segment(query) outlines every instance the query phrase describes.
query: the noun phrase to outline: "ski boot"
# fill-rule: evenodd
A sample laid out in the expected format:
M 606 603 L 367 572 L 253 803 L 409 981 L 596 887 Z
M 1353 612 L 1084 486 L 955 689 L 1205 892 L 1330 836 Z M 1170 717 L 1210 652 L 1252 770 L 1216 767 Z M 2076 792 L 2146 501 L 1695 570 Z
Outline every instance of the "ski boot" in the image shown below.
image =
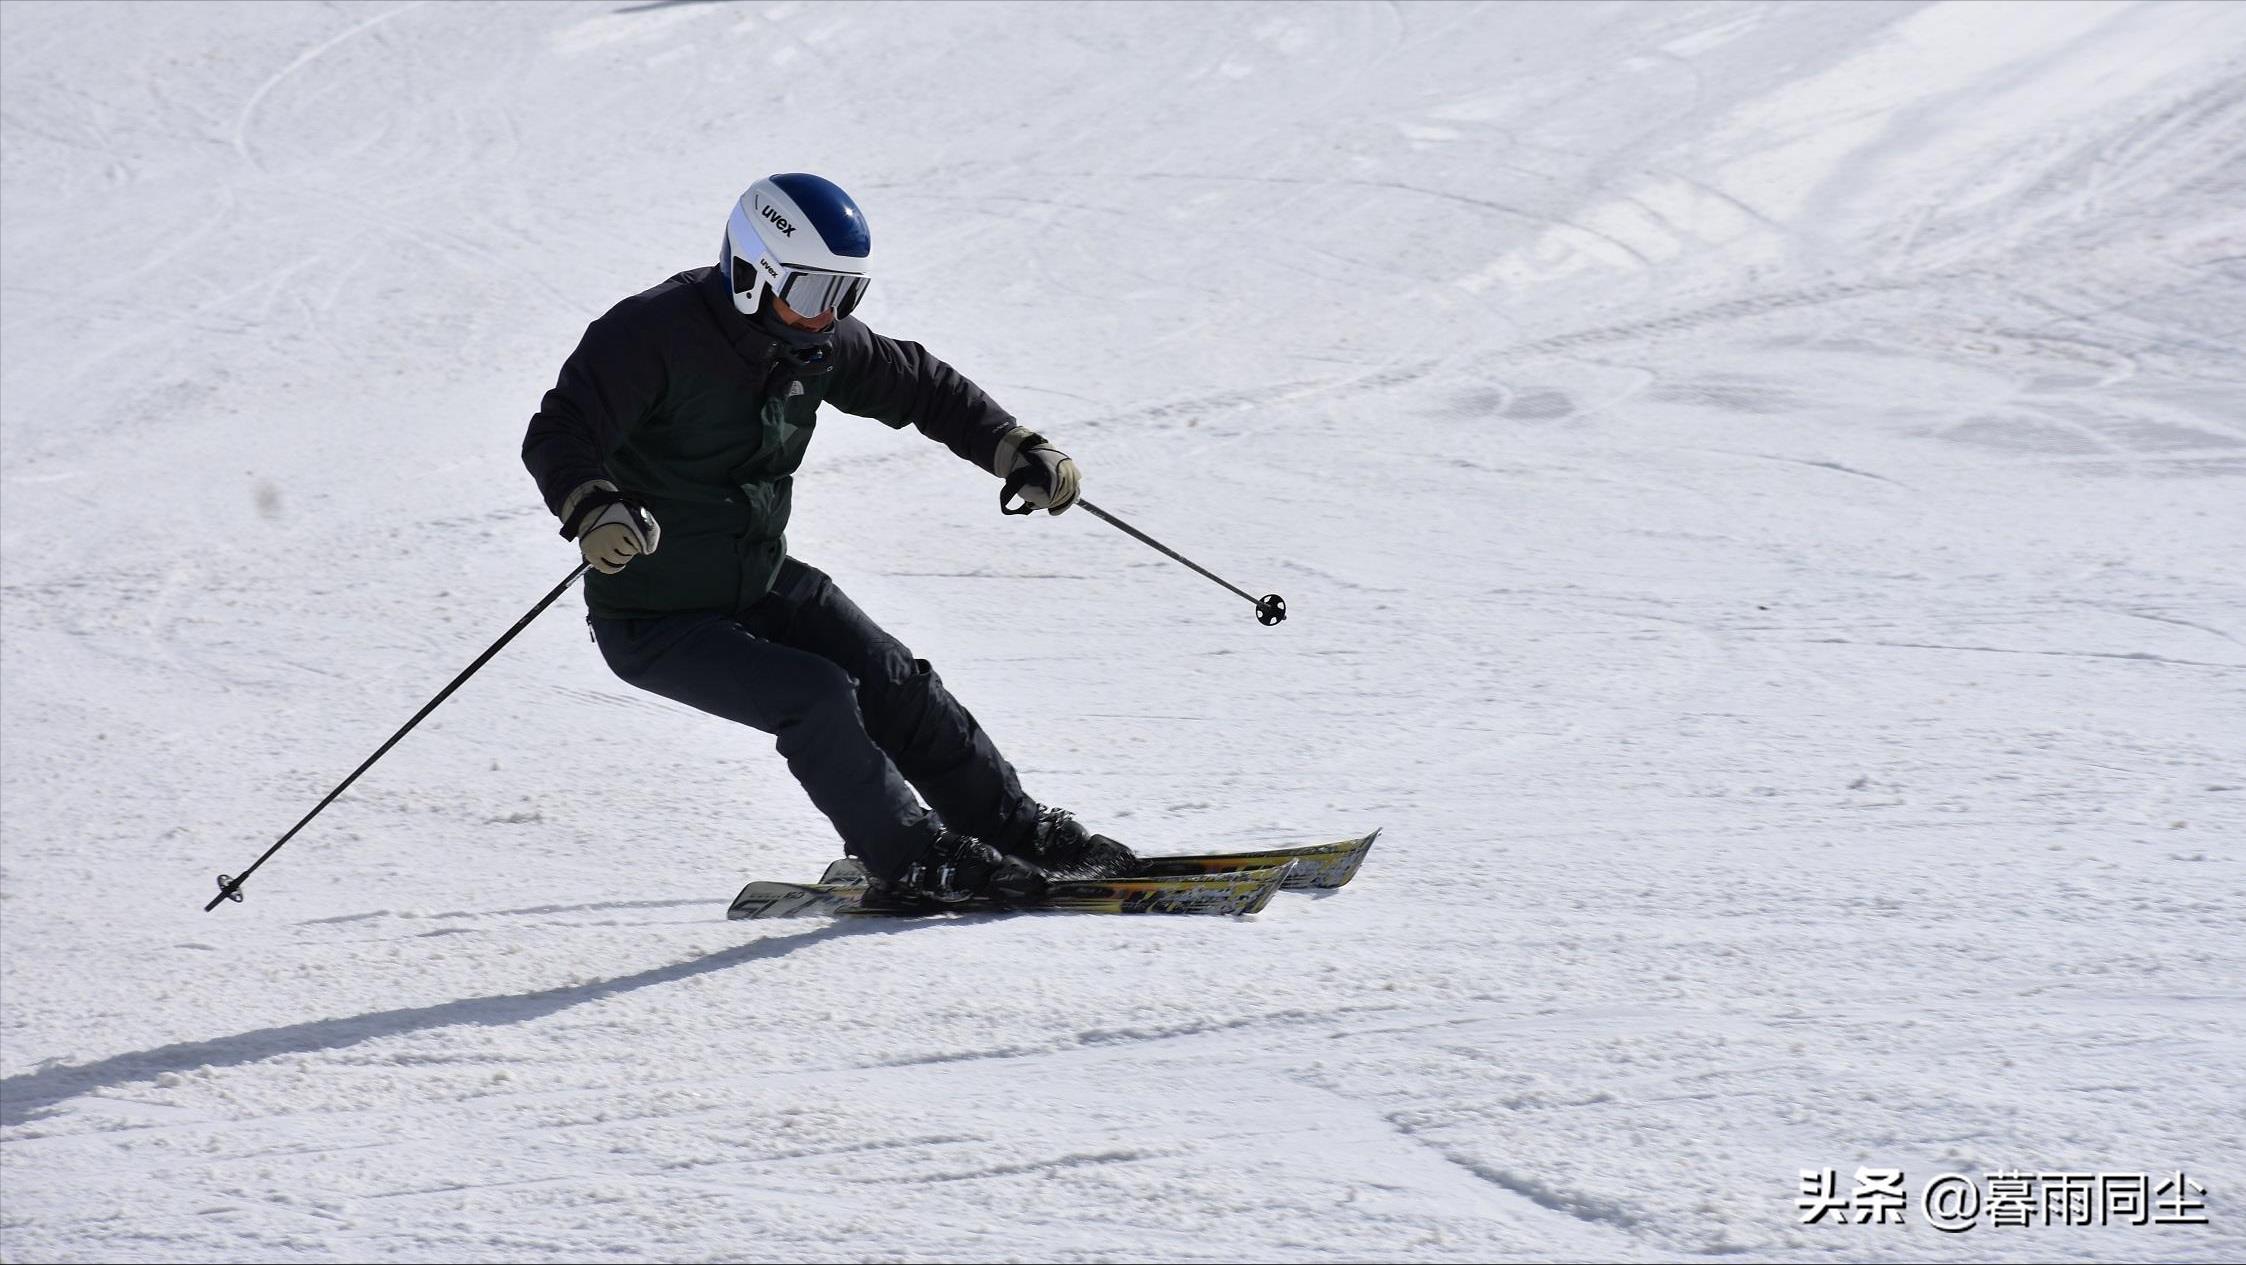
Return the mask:
M 1108 836 L 1091 833 L 1066 810 L 1041 806 L 1033 827 L 1001 849 L 1060 879 L 1099 879 L 1131 874 L 1141 862 L 1131 849 Z
M 939 909 L 978 903 L 1012 906 L 1033 905 L 1044 896 L 1052 876 L 1036 866 L 1006 854 L 969 835 L 943 829 L 923 854 L 890 880 L 868 875 L 866 905 L 883 907 Z

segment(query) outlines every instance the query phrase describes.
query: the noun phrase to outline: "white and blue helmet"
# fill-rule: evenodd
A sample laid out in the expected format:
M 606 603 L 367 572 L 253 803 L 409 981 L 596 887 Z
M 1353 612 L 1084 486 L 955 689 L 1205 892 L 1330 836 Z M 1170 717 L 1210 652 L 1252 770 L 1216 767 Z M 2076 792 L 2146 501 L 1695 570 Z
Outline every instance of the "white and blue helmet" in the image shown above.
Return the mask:
M 862 298 L 869 280 L 871 257 L 870 235 L 862 213 L 849 195 L 825 178 L 803 173 L 781 173 L 757 181 L 740 197 L 729 219 L 719 266 L 728 279 L 734 305 L 744 315 L 759 316 L 767 311 L 766 295 L 778 296 L 794 313 L 811 318 L 832 310 L 837 320 L 848 316 Z

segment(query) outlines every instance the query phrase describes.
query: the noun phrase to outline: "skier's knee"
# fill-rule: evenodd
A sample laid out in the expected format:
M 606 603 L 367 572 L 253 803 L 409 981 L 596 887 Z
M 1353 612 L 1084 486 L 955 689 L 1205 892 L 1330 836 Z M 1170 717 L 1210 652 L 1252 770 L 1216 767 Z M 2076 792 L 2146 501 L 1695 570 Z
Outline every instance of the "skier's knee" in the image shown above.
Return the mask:
M 870 728 L 886 736 L 910 734 L 919 728 L 942 688 L 941 680 L 927 660 L 900 657 L 888 671 L 859 682 L 860 702 Z
M 779 751 L 791 758 L 822 752 L 841 752 L 865 747 L 869 737 L 856 699 L 854 680 L 838 666 L 822 663 L 804 668 L 793 699 L 773 727 Z
M 807 717 L 825 714 L 856 713 L 858 682 L 847 671 L 835 664 L 821 660 L 815 660 L 802 666 L 795 684 L 798 695 L 798 710 Z

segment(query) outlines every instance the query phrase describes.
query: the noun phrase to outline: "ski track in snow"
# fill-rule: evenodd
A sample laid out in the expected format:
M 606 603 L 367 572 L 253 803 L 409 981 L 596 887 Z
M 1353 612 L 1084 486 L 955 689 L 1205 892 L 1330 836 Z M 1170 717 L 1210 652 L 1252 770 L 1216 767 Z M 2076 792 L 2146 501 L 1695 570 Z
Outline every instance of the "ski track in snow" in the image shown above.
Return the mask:
M 0 1254 L 12 1260 L 1017 1259 L 2239 1259 L 2246 1169 L 2246 387 L 2246 10 L 2234 5 L 998 7 L 372 4 L 8 5 L 0 55 Z M 765 740 L 633 692 L 606 673 L 568 601 L 533 626 L 214 915 L 197 908 L 571 566 L 517 460 L 522 424 L 591 316 L 707 254 L 724 207 L 756 173 L 819 169 L 857 192 L 882 236 L 869 322 L 948 358 L 1077 455 L 1098 502 L 1293 613 L 1282 628 L 1085 515 L 1000 521 L 991 481 L 915 435 L 829 415 L 798 484 L 792 545 L 943 671 L 1042 796 L 1149 850 L 1266 845 L 1386 828 L 1356 883 L 1240 921 L 1017 916 L 892 923 L 726 924 L 722 907 L 743 877 L 814 876 L 833 844 Z M 2024 1230 L 1800 1224 L 1802 1169 L 1941 1171 L 2184 1171 L 2210 1189 L 2208 1226 Z

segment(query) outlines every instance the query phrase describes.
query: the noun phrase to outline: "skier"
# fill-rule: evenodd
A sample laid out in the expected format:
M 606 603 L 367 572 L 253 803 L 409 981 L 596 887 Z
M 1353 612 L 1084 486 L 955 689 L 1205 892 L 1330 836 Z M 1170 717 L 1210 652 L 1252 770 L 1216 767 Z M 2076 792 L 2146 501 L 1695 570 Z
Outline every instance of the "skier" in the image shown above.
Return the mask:
M 1007 481 L 1008 494 L 1057 516 L 1076 502 L 1080 478 L 1075 462 L 918 344 L 882 337 L 852 315 L 871 279 L 871 239 L 861 210 L 842 189 L 815 174 L 786 173 L 755 181 L 732 208 L 717 266 L 686 271 L 619 303 L 590 325 L 529 424 L 522 454 L 548 506 L 587 560 L 588 621 L 608 667 L 629 684 L 773 735 L 792 772 L 869 874 L 870 896 L 907 904 L 1034 903 L 1053 877 L 1108 877 L 1137 864 L 1130 849 L 1025 795 L 1014 769 L 933 671 L 851 602 L 826 574 L 785 552 L 792 474 L 802 463 L 822 403 L 923 434 Z

